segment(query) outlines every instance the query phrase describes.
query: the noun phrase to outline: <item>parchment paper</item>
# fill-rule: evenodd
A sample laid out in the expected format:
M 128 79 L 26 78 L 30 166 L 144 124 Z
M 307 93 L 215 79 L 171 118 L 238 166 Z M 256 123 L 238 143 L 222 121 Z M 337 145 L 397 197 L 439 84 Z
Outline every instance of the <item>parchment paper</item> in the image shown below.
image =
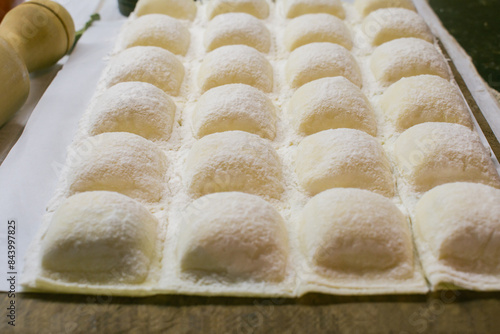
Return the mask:
M 47 204 L 53 194 L 58 178 L 58 173 L 66 158 L 66 147 L 70 144 L 78 126 L 78 122 L 88 105 L 94 93 L 97 82 L 106 64 L 105 59 L 113 47 L 120 28 L 125 20 L 118 12 L 116 0 L 71 0 L 61 1 L 74 17 L 77 29 L 88 20 L 89 15 L 99 8 L 103 19 L 96 23 L 84 34 L 77 47 L 52 82 L 33 112 L 21 137 L 0 167 L 0 291 L 8 291 L 7 272 L 11 271 L 7 265 L 7 222 L 13 218 L 16 222 L 16 262 L 17 282 L 19 282 L 25 253 L 39 226 Z M 489 114 L 488 120 L 498 139 L 500 128 L 500 123 L 495 118 L 500 112 L 498 105 L 487 91 L 484 81 L 480 78 L 467 55 L 443 27 L 425 0 L 414 0 L 420 13 L 431 27 L 433 31 L 442 41 L 477 102 L 485 114 Z M 18 285 L 17 291 L 22 291 Z
M 76 131 L 78 122 L 90 101 L 101 73 L 105 65 L 105 56 L 110 53 L 120 28 L 125 19 L 119 21 L 97 22 L 83 36 L 73 54 L 52 82 L 30 117 L 23 134 L 0 167 L 0 278 L 12 271 L 7 266 L 7 222 L 13 218 L 16 222 L 16 261 L 17 283 L 22 271 L 25 252 L 37 230 L 47 204 L 54 192 L 60 169 L 66 158 L 66 148 L 70 143 Z M 8 291 L 8 282 L 4 279 L 0 279 L 0 290 Z

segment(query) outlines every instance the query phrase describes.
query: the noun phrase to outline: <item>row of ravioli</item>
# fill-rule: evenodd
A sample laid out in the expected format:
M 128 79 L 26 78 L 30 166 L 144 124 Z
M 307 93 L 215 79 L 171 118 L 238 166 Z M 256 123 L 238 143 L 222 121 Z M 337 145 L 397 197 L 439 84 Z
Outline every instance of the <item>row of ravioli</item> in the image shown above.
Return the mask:
M 362 22 L 365 33 L 375 22 L 375 32 L 372 36 L 372 44 L 376 47 L 370 57 L 370 69 L 374 78 L 383 89 L 381 97 L 372 97 L 372 101 L 381 111 L 394 130 L 395 143 L 387 151 L 394 162 L 399 192 L 412 217 L 412 226 L 425 273 L 433 288 L 449 283 L 466 288 L 487 290 L 499 288 L 500 261 L 494 259 L 498 257 L 499 241 L 496 237 L 489 239 L 500 228 L 499 213 L 499 196 L 500 178 L 491 158 L 477 134 L 471 130 L 472 123 L 466 106 L 456 87 L 450 82 L 451 77 L 444 58 L 431 43 L 432 36 L 422 19 L 405 8 L 377 9 Z M 339 135 L 341 130 L 327 130 L 305 138 L 299 145 L 297 173 L 308 173 L 317 184 L 316 193 L 335 187 L 350 187 L 363 188 L 389 196 L 393 195 L 393 177 L 383 149 L 376 153 L 367 148 L 369 140 L 357 141 L 345 134 L 349 145 L 339 146 L 334 131 Z M 306 60 L 302 62 L 309 75 L 316 76 L 314 61 L 325 62 L 316 68 L 333 70 L 339 63 L 322 56 L 320 45 L 309 44 L 310 50 L 304 57 L 316 58 L 313 62 Z M 320 85 L 321 78 L 305 84 L 315 88 L 309 90 L 307 96 L 328 96 L 337 87 Z M 339 65 L 341 75 L 360 87 L 355 63 Z M 374 134 L 373 128 L 365 128 L 368 112 L 357 120 L 342 109 L 342 115 L 351 122 L 350 126 Z M 315 106 L 315 111 L 327 109 L 319 123 L 329 125 L 326 120 L 337 115 L 324 100 Z M 368 240 L 360 238 L 351 242 L 354 246 L 358 242 L 369 248 Z M 389 6 L 405 6 L 405 2 L 387 2 Z M 346 126 L 335 120 L 333 128 Z M 309 105 L 304 103 L 306 113 L 303 117 L 311 117 L 307 113 Z M 301 31 L 308 31 L 305 24 Z M 450 197 L 440 201 L 441 196 Z M 301 156 L 301 151 L 309 154 Z M 305 157 L 307 162 L 299 161 Z M 299 81 L 298 88 L 304 83 Z M 356 257 L 362 258 L 357 251 Z
M 303 209 L 299 222 L 300 248 L 310 266 L 320 277 L 411 279 L 414 275 L 412 236 L 405 216 L 389 198 L 397 194 L 390 160 L 377 137 L 377 123 L 372 104 L 361 91 L 362 75 L 354 57 L 348 51 L 352 46 L 337 18 L 315 12 L 296 18 L 284 43 L 291 53 L 287 61 L 286 76 L 293 94 L 286 112 L 296 131 L 306 136 L 297 147 L 295 169 L 300 185 L 312 198 Z M 231 25 L 230 8 L 208 15 L 212 20 L 227 17 L 206 30 L 205 47 L 209 52 L 198 73 L 199 89 L 204 92 L 192 114 L 193 136 L 197 138 L 186 161 L 184 174 L 187 188 L 197 199 L 187 209 L 187 220 L 178 237 L 177 251 L 181 270 L 203 276 L 211 272 L 233 280 L 281 281 L 287 271 L 289 252 L 288 232 L 282 217 L 265 199 L 279 198 L 282 191 L 281 159 L 269 142 L 275 138 L 277 117 L 275 107 L 266 94 L 273 89 L 273 69 L 260 52 L 266 52 L 264 34 L 246 36 L 258 26 L 249 17 L 234 15 Z M 152 202 L 161 200 L 167 163 L 155 143 L 133 135 L 112 132 L 130 132 L 151 140 L 169 140 L 176 106 L 164 92 L 177 95 L 184 77 L 174 74 L 181 68 L 158 47 L 183 55 L 187 50 L 176 51 L 169 45 L 185 43 L 185 37 L 151 42 L 151 28 L 144 28 L 134 45 L 148 45 L 149 49 L 122 57 L 123 63 L 111 64 L 110 88 L 96 105 L 90 128 L 93 149 L 73 167 L 72 193 L 85 192 L 68 199 L 55 214 L 44 245 L 43 267 L 48 270 L 69 273 L 70 280 L 78 273 L 88 282 L 95 284 L 141 283 L 147 278 L 158 222 L 140 203 L 119 194 L 92 190 L 108 190 L 121 193 L 141 201 Z M 401 136 L 397 139 L 393 156 L 400 174 L 419 191 L 427 191 L 440 184 L 458 181 L 481 182 L 497 186 L 498 176 L 484 147 L 472 130 L 467 108 L 456 88 L 450 83 L 446 64 L 433 45 L 408 36 L 428 39 L 428 35 L 417 36 L 409 29 L 409 36 L 393 33 L 393 39 L 377 48 L 371 57 L 374 78 L 389 86 L 376 104 Z M 444 221 L 458 211 L 463 217 L 465 202 L 470 208 L 471 198 L 450 195 L 463 188 L 475 193 L 474 200 L 495 204 L 485 214 L 498 213 L 498 191 L 475 184 L 451 184 L 435 188 L 423 197 L 415 224 L 423 227 L 420 237 L 435 242 L 434 247 L 446 257 L 461 258 L 455 254 L 466 240 L 438 239 L 432 236 L 446 228 L 431 222 Z M 374 11 L 382 17 L 398 17 L 412 10 L 388 8 Z M 440 198 L 440 193 L 451 199 L 440 213 L 429 198 Z M 153 14 L 136 18 L 128 29 L 144 18 L 173 22 L 169 16 Z M 133 64 L 148 65 L 148 71 L 134 70 Z M 421 292 L 426 290 L 417 284 L 405 291 Z M 498 266 L 493 257 L 485 261 L 487 267 Z M 89 215 L 89 211 L 102 213 L 100 219 Z M 82 239 L 94 241 L 80 248 Z M 66 253 L 78 243 L 78 251 Z M 151 68 L 167 59 L 159 69 Z M 107 251 L 110 256 L 103 257 L 100 251 Z M 247 1 L 253 4 L 257 9 L 259 1 Z M 249 48 L 237 44 L 243 40 Z M 448 122 L 462 125 L 424 122 Z M 168 76 L 158 76 L 167 69 Z M 246 8 L 246 13 L 259 17 Z M 110 171 L 112 164 L 120 167 Z M 320 21 L 316 15 L 325 15 Z
M 189 47 L 189 34 L 179 21 L 163 14 L 144 15 L 130 23 L 122 33 L 126 37 L 121 44 L 125 49 L 111 60 L 104 78 L 107 89 L 98 99 L 89 113 L 85 130 L 90 136 L 76 147 L 78 159 L 70 161 L 65 175 L 69 198 L 60 205 L 51 218 L 51 223 L 41 245 L 43 278 L 39 280 L 38 285 L 61 288 L 57 283 L 90 284 L 95 287 L 136 284 L 140 291 L 159 278 L 150 271 L 158 268 L 158 243 L 162 224 L 151 210 L 151 204 L 160 203 L 165 193 L 165 178 L 169 163 L 159 146 L 171 136 L 177 106 L 167 94 L 179 96 L 186 69 L 173 53 L 184 55 Z M 188 186 L 196 198 L 205 193 L 226 190 L 219 187 L 222 181 L 215 173 L 235 155 L 235 163 L 228 169 L 234 171 L 229 187 L 251 190 L 252 183 L 258 193 L 267 194 L 266 187 L 272 188 L 279 185 L 267 185 L 265 180 L 259 180 L 258 166 L 246 166 L 253 156 L 238 152 L 242 149 L 256 150 L 265 169 L 280 164 L 273 149 L 259 136 L 237 131 L 236 139 L 213 135 L 192 149 L 186 163 Z M 208 79 L 199 81 L 202 92 L 219 85 L 201 97 L 193 114 L 193 133 L 196 138 L 239 126 L 251 132 L 262 124 L 269 128 L 260 135 L 274 137 L 274 106 L 263 92 L 248 85 L 239 84 L 222 86 L 225 82 L 218 82 L 210 79 L 212 65 L 206 65 Z M 269 237 L 269 244 L 253 245 L 251 239 L 248 250 L 235 248 L 235 258 L 246 257 L 255 250 L 273 254 L 267 247 L 274 242 L 274 237 L 283 238 L 283 221 L 275 209 L 258 197 L 237 193 L 234 209 L 249 209 L 249 215 L 256 208 L 263 212 L 263 219 L 272 225 L 263 229 L 277 232 Z M 214 211 L 213 228 L 196 229 L 200 234 L 183 232 L 186 246 L 198 250 L 207 234 L 229 233 L 227 216 L 236 214 L 227 210 L 220 218 Z M 218 245 L 214 245 L 214 254 L 198 254 L 186 249 L 185 262 L 187 269 L 201 265 L 220 267 L 222 262 L 232 260 L 216 259 Z M 270 258 L 265 261 L 277 267 L 278 273 L 270 273 L 271 277 L 283 275 L 281 267 L 287 262 L 287 236 L 276 253 L 284 262 L 280 264 Z M 272 70 L 267 60 L 258 52 L 248 47 L 239 52 L 243 58 L 248 54 L 266 65 L 270 79 L 265 85 L 272 85 Z M 252 111 L 262 111 L 263 119 L 252 119 Z M 229 51 L 232 61 L 247 65 L 236 55 Z M 219 208 L 227 206 L 228 202 L 217 200 Z M 260 150 L 264 150 L 268 157 L 277 160 L 268 162 Z M 219 164 L 212 172 L 210 167 L 214 160 Z M 242 234 L 234 235 L 235 243 Z M 250 266 L 257 268 L 262 266 L 257 263 Z M 194 208 L 200 205 L 196 202 L 190 206 Z M 254 224 L 249 224 L 250 231 L 255 228 Z M 280 173 L 278 165 L 273 173 Z M 201 67 L 199 78 L 204 75 Z M 267 268 L 260 268 L 264 275 Z M 215 258 L 207 262 L 207 257 Z M 268 207 L 260 208 L 263 203 Z
M 399 31 L 374 49 L 370 56 L 370 68 L 374 78 L 382 86 L 381 95 L 372 97 L 372 103 L 382 111 L 394 130 L 393 142 L 385 145 L 396 167 L 395 174 L 399 195 L 410 214 L 412 230 L 420 261 L 426 277 L 433 289 L 449 286 L 481 290 L 495 290 L 499 289 L 500 263 L 497 259 L 500 245 L 497 235 L 500 228 L 500 178 L 489 152 L 482 143 L 477 133 L 471 129 L 473 124 L 464 101 L 453 83 L 444 59 L 434 46 L 428 43 L 425 35 L 418 36 L 416 26 L 408 20 L 401 24 Z M 386 11 L 379 10 L 370 15 L 378 15 L 380 20 L 389 18 L 391 9 Z M 364 22 L 364 29 L 375 21 Z M 372 41 L 374 45 L 378 45 L 376 36 Z M 376 32 L 380 25 L 374 24 Z M 406 35 L 411 29 L 415 32 Z

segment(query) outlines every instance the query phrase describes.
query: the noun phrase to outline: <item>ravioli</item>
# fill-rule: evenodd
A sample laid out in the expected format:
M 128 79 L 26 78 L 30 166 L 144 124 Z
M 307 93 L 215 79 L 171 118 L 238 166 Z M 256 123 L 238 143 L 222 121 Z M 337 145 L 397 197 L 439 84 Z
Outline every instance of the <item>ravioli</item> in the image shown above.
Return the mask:
M 48 231 L 42 239 L 42 267 L 49 276 L 62 279 L 68 282 L 74 282 L 96 284 L 138 284 L 143 282 L 147 279 L 151 263 L 154 256 L 158 222 L 144 206 L 126 196 L 117 193 L 104 191 L 94 191 L 81 193 L 66 199 L 53 215 Z
M 282 169 L 279 157 L 274 149 L 267 140 L 263 139 L 257 135 L 241 131 L 229 131 L 208 135 L 202 138 L 193 145 L 186 160 L 184 175 L 187 189 L 196 197 L 215 192 L 238 191 L 274 198 L 278 197 L 283 190 L 282 181 Z
M 185 70 L 183 64 L 170 52 L 159 47 L 151 46 L 136 46 L 124 50 L 117 55 L 112 61 L 110 65 L 107 79 L 109 87 L 121 82 L 137 81 L 149 83 L 154 85 L 171 95 L 178 95 L 182 83 L 184 78 Z
M 232 281 L 246 280 L 265 281 L 280 281 L 284 278 L 288 264 L 288 236 L 283 219 L 275 209 L 260 197 L 238 192 L 223 192 L 204 196 L 193 202 L 187 209 L 185 224 L 179 236 L 179 242 L 177 248 L 181 271 L 199 278 L 205 276 L 216 275 Z
M 324 43 L 313 43 L 301 46 L 293 51 L 288 58 L 285 69 L 286 77 L 288 84 L 293 88 L 297 88 L 309 82 L 326 77 L 343 76 L 359 87 L 362 85 L 362 79 L 359 67 L 356 61 L 347 49 L 337 44 L 322 42 Z
M 297 148 L 297 152 L 295 168 L 300 184 L 307 192 L 314 195 L 331 188 L 357 188 L 366 189 L 390 197 L 394 195 L 394 182 L 390 164 L 381 145 L 376 139 L 361 131 L 352 129 L 336 129 L 334 130 L 326 130 L 307 137 L 301 141 Z
M 211 52 L 206 56 L 201 65 L 198 74 L 198 84 L 202 92 L 204 92 L 212 88 L 228 84 L 240 83 L 249 85 L 259 89 L 265 92 L 270 92 L 273 88 L 273 68 L 265 56 L 253 48 L 245 45 L 231 45 L 221 47 Z
M 134 134 L 122 132 L 111 132 L 97 135 L 82 142 L 76 147 L 74 156 L 69 156 L 67 181 L 69 194 L 73 194 L 81 192 L 101 190 L 118 192 L 136 199 L 148 202 L 156 202 L 161 199 L 165 190 L 164 182 L 167 165 L 165 155 L 154 143 Z
M 390 41 L 381 45 L 376 48 L 371 57 L 371 69 L 375 78 L 383 85 L 388 85 L 393 83 L 402 78 L 426 74 L 439 76 L 445 79 L 450 79 L 450 74 L 445 59 L 431 43 L 414 37 L 401 38 Z
M 193 112 L 192 121 L 194 135 L 198 138 L 214 133 L 228 131 L 238 130 L 260 135 L 261 137 L 273 140 L 276 133 L 276 121 L 275 108 L 272 102 L 264 93 L 253 87 L 242 84 L 229 84 L 214 88 L 208 91 L 199 99 Z
M 168 139 L 171 135 L 176 109 L 176 105 L 168 95 L 160 89 L 150 84 L 142 82 L 123 82 L 109 88 L 99 99 L 89 116 L 89 134 L 94 135 L 109 132 L 129 132 L 143 137 L 150 140 Z

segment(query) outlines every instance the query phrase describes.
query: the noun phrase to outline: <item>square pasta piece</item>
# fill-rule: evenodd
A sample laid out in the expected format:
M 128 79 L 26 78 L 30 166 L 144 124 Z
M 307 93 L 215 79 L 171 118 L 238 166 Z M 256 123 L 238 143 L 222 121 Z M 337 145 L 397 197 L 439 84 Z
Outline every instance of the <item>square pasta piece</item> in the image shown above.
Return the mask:
M 289 231 L 280 213 L 267 201 L 257 196 L 240 192 L 223 192 L 206 195 L 195 200 L 183 210 L 179 210 L 174 216 L 178 223 L 170 225 L 177 228 L 169 229 L 163 260 L 163 272 L 160 283 L 161 288 L 168 291 L 174 290 L 178 293 L 200 295 L 257 296 L 286 296 L 290 297 L 295 295 L 295 275 L 290 259 Z
M 299 220 L 297 233 L 299 246 L 302 256 L 300 283 L 300 293 L 313 291 L 317 292 L 354 295 L 360 294 L 407 293 L 426 293 L 428 289 L 415 255 L 408 219 L 390 199 L 366 190 L 349 188 L 336 188 L 325 191 L 314 197 L 306 204 Z
M 160 258 L 163 238 L 157 217 L 153 216 L 147 208 L 140 203 L 122 194 L 106 191 L 94 191 L 77 194 L 66 199 L 53 214 L 46 215 L 48 226 L 38 242 L 32 246 L 28 262 L 37 262 L 31 268 L 32 272 L 26 272 L 23 284 L 29 289 L 42 289 L 46 291 L 70 293 L 107 293 L 115 295 L 138 296 L 155 294 L 159 272 Z
M 488 291 L 500 289 L 500 190 L 486 185 L 466 182 L 458 182 L 438 186 L 426 193 L 419 201 L 414 212 L 414 230 L 417 246 L 424 270 L 433 290 L 437 290 L 445 284 L 473 290 Z

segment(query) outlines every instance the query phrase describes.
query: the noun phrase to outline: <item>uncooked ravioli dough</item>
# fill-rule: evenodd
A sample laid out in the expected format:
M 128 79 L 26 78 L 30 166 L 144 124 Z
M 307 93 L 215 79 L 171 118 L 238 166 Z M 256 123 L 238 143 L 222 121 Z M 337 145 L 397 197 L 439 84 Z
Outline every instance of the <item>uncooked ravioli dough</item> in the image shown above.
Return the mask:
M 378 13 L 401 13 L 381 23 L 372 48 L 361 34 L 363 18 L 351 4 L 336 0 L 213 0 L 140 0 L 126 27 L 136 32 L 123 31 L 99 83 L 89 111 L 82 118 L 75 141 L 68 149 L 67 161 L 41 230 L 28 255 L 24 287 L 41 291 L 114 294 L 131 296 L 178 293 L 210 295 L 298 297 L 309 292 L 349 295 L 389 293 L 425 293 L 429 289 L 419 267 L 422 261 L 432 287 L 440 281 L 474 289 L 500 289 L 497 191 L 479 184 L 437 193 L 418 209 L 428 227 L 414 234 L 420 257 L 413 251 L 407 209 L 415 219 L 414 203 L 430 188 L 459 179 L 500 187 L 500 179 L 484 146 L 470 129 L 454 123 L 434 123 L 443 120 L 461 123 L 462 108 L 447 80 L 451 74 L 437 45 L 431 44 L 420 19 L 405 9 L 386 9 L 391 6 L 410 8 L 408 0 L 365 1 L 365 10 L 378 20 Z M 393 170 L 385 149 L 393 155 L 396 169 L 410 166 L 409 171 Z M 288 52 L 285 45 L 286 24 L 293 21 L 288 28 Z M 348 51 L 350 38 L 359 45 Z
M 389 41 L 400 38 L 411 37 L 419 38 L 429 42 L 433 42 L 433 36 L 430 30 L 426 24 L 423 18 L 414 11 L 402 8 L 388 8 L 377 10 L 371 13 L 363 20 L 362 31 L 369 39 L 373 45 L 377 46 Z
M 271 34 L 264 24 L 258 19 L 246 13 L 228 13 L 219 15 L 210 21 L 205 31 L 204 42 L 205 48 L 210 51 L 222 46 L 231 45 L 243 44 L 254 48 L 261 52 L 268 53 L 271 45 Z
M 268 17 L 269 13 L 269 6 L 266 0 L 209 0 L 207 6 L 207 16 L 209 20 L 213 19 L 215 16 L 226 13 L 235 12 L 240 12 L 249 14 L 259 19 L 264 19 Z
M 178 94 L 183 80 L 185 71 L 182 63 L 170 52 L 159 47 L 149 46 L 136 46 L 124 50 L 117 55 L 110 63 L 107 81 L 109 87 L 121 82 L 134 81 L 146 82 L 154 85 L 168 93 L 174 96 Z
M 89 134 L 95 135 L 107 132 L 128 132 L 136 134 L 150 140 L 155 139 L 168 139 L 171 133 L 176 109 L 176 105 L 166 93 L 160 89 L 148 83 L 140 82 L 124 82 L 111 87 L 101 96 L 89 116 Z
M 493 165 L 491 158 L 479 139 L 478 135 L 468 128 L 458 124 L 434 122 L 429 122 L 416 125 L 402 133 L 396 141 L 394 147 L 394 154 L 398 168 L 404 179 L 418 191 L 427 191 L 436 186 L 446 183 L 463 181 L 483 183 L 497 187 L 500 187 L 500 179 Z
M 66 199 L 56 211 L 53 216 L 49 227 L 42 239 L 42 267 L 49 277 L 70 282 L 94 284 L 136 284 L 144 282 L 148 275 L 156 244 L 158 222 L 144 206 L 128 197 L 117 193 L 104 191 L 96 191 L 78 194 Z
M 269 203 L 257 196 L 236 192 L 226 192 L 207 195 L 198 199 L 188 206 L 179 236 L 177 248 L 177 252 L 182 272 L 201 278 L 215 274 L 233 281 L 244 280 L 269 281 L 282 281 L 285 275 L 288 257 L 288 237 L 284 222 L 281 216 Z
M 385 8 L 404 8 L 415 11 L 415 8 L 411 0 L 355 0 L 354 5 L 358 11 L 362 15 L 360 16 L 365 16 L 378 9 Z
M 362 189 L 329 189 L 314 197 L 306 204 L 300 217 L 300 235 L 302 250 L 308 261 L 319 274 L 331 276 L 340 276 L 351 275 L 361 277 L 384 273 L 387 277 L 396 278 L 412 277 L 413 273 L 413 247 L 407 220 L 398 208 L 388 199 L 380 195 Z
M 194 1 L 190 0 L 141 0 L 140 2 L 139 0 L 135 9 L 135 15 L 140 16 L 150 14 L 162 14 L 170 16 L 179 19 L 184 19 L 193 20 L 196 15 L 197 7 Z
M 458 89 L 448 81 L 437 76 L 427 75 L 414 76 L 416 77 L 403 78 L 389 87 L 380 98 L 379 103 L 387 118 L 395 126 L 397 131 L 403 131 L 417 124 L 428 122 L 440 122 L 457 123 L 465 126 L 472 127 L 469 111 Z
M 123 43 L 125 48 L 136 46 L 155 46 L 163 48 L 175 54 L 185 55 L 189 47 L 190 41 L 190 34 L 186 27 L 179 21 L 168 16 L 160 14 L 148 14 L 131 21 L 123 33 L 124 39 Z
M 229 131 L 207 135 L 193 145 L 185 163 L 184 176 L 185 184 L 189 191 L 197 197 L 214 192 L 239 191 L 267 197 L 279 197 L 283 189 L 281 163 L 277 153 L 268 141 L 256 135 L 241 131 Z
M 274 139 L 276 132 L 276 123 L 275 108 L 272 102 L 264 93 L 253 87 L 241 84 L 229 84 L 214 88 L 208 91 L 199 99 L 193 112 L 192 119 L 193 128 L 195 137 L 199 138 L 212 133 L 235 130 L 239 130 L 260 135 L 262 138 Z
M 500 281 L 500 237 L 500 190 L 482 184 L 458 182 L 438 186 L 428 192 L 421 198 L 416 207 L 415 222 L 415 228 L 417 235 L 428 247 L 437 261 L 456 270 L 466 272 L 490 275 L 496 275 Z M 431 283 L 435 277 L 430 276 Z
M 344 19 L 345 13 L 341 0 L 283 0 L 284 6 L 285 14 L 287 18 L 293 18 L 301 15 L 317 13 L 325 13 L 337 16 L 341 19 Z
M 351 128 L 364 131 L 372 135 L 376 135 L 377 131 L 376 119 L 370 104 L 359 88 L 344 77 L 329 77 L 316 80 L 308 83 L 296 90 L 289 102 L 289 112 L 295 127 L 298 131 L 307 135 L 329 129 L 344 128 Z
M 394 196 L 394 182 L 390 164 L 381 145 L 376 139 L 362 131 L 351 129 L 337 129 L 333 130 L 327 130 L 308 136 L 298 144 L 295 169 L 301 186 L 308 192 L 313 195 L 328 189 L 337 187 L 348 188 L 357 188 L 366 189 L 390 197 Z
M 311 81 L 326 77 L 343 76 L 359 87 L 363 84 L 359 67 L 354 58 L 347 49 L 337 44 L 329 43 L 323 43 L 313 43 L 301 46 L 293 51 L 288 58 L 285 69 L 286 78 L 289 84 L 293 88 L 297 88 Z
M 371 69 L 376 79 L 381 83 L 387 85 L 395 82 L 404 77 L 408 77 L 426 74 L 435 75 L 439 76 L 445 79 L 449 79 L 450 75 L 445 59 L 431 43 L 417 38 L 400 38 L 383 44 L 376 48 L 371 57 Z
M 338 44 L 350 50 L 352 47 L 352 42 L 350 32 L 349 30 L 342 20 L 334 16 L 327 14 L 307 14 L 294 19 L 287 24 L 284 37 L 284 42 L 288 51 L 292 51 L 300 46 L 316 42 L 329 42 Z
M 164 192 L 166 167 L 166 157 L 157 145 L 139 136 L 130 133 L 120 132 L 104 133 L 87 139 L 79 143 L 74 152 L 68 156 L 69 171 L 67 177 L 67 181 L 70 194 L 88 191 L 102 190 L 115 191 L 137 199 L 149 202 L 156 202 L 160 200 Z
M 209 53 L 204 59 L 200 67 L 198 74 L 198 85 L 203 92 L 215 87 L 227 84 L 238 83 L 246 84 L 262 90 L 264 92 L 271 92 L 273 88 L 273 68 L 265 56 L 253 48 L 245 45 L 230 45 L 221 47 Z

